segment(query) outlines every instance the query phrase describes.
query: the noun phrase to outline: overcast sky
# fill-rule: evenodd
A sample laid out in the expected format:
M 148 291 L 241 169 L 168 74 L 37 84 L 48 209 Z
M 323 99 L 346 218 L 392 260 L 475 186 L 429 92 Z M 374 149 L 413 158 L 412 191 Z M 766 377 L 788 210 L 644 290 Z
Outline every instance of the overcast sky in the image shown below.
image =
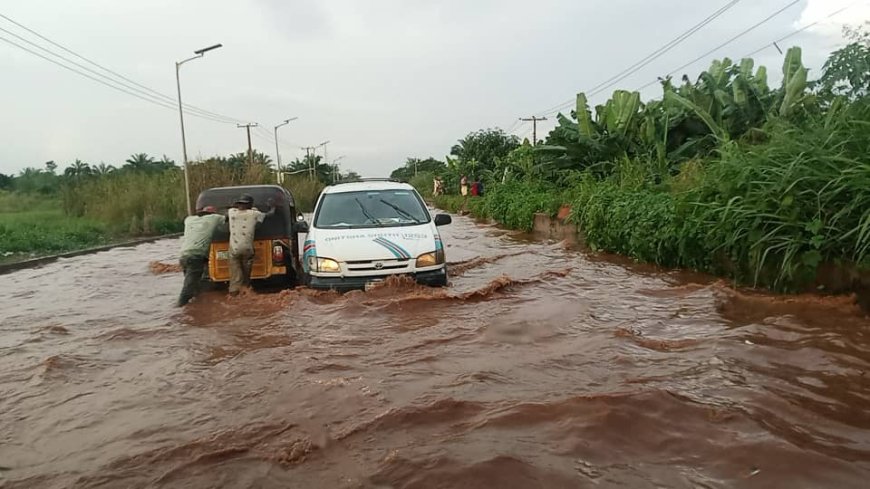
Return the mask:
M 503 127 L 522 137 L 530 134 L 530 125 L 515 125 L 517 117 L 539 114 L 612 77 L 725 5 L 726 0 L 430 0 L 154 0 L 137 2 L 110 0 L 3 0 L 0 13 L 149 88 L 175 97 L 174 62 L 192 55 L 194 50 L 220 42 L 224 47 L 182 67 L 183 101 L 232 118 L 260 123 L 266 131 L 254 131 L 254 147 L 274 157 L 275 144 L 267 138 L 276 123 L 294 115 L 300 118 L 280 130 L 282 158 L 285 162 L 303 153 L 299 148 L 329 140 L 328 159 L 343 155 L 342 167 L 370 176 L 383 176 L 410 156 L 442 158 L 458 138 L 481 127 Z M 77 158 L 92 163 L 121 164 L 133 152 L 182 159 L 178 114 L 98 84 L 0 41 L 0 172 L 9 173 L 53 159 L 62 168 Z M 827 53 L 842 44 L 841 26 L 870 20 L 869 3 L 846 0 L 804 0 L 728 47 L 684 70 L 694 77 L 715 57 L 740 57 L 848 5 L 858 5 L 784 42 L 783 48 L 799 43 L 805 50 L 805 61 L 816 75 Z M 788 4 L 789 0 L 744 0 L 693 37 L 613 88 L 637 89 L 706 52 Z M 244 129 L 187 115 L 186 124 L 190 158 L 247 150 Z M 755 56 L 778 74 L 782 58 L 773 46 Z M 39 40 L 0 17 L 0 27 L 33 41 Z M 655 85 L 642 93 L 653 97 L 660 91 Z M 0 36 L 24 44 L 5 31 Z M 539 125 L 539 136 L 546 133 L 547 123 Z M 591 101 L 597 104 L 606 98 L 604 93 Z

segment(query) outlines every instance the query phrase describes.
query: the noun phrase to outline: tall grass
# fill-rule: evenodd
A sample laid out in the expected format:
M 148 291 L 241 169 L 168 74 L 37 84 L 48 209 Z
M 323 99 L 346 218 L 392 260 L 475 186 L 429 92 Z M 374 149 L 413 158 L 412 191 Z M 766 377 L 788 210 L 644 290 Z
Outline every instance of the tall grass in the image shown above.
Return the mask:
M 178 169 L 153 174 L 132 172 L 126 172 L 87 180 L 65 187 L 62 192 L 64 210 L 70 215 L 87 217 L 108 224 L 114 231 L 134 235 L 160 234 L 179 231 L 186 209 L 183 173 Z
M 823 262 L 846 260 L 870 267 L 870 165 L 867 161 L 867 123 L 870 119 L 870 107 L 859 103 L 843 116 L 827 124 L 813 123 L 796 126 L 778 122 L 767 128 L 768 142 L 747 147 L 731 144 L 722 147 L 719 160 L 709 166 L 702 184 L 687 192 L 684 199 L 694 207 L 692 211 L 709 240 L 716 243 L 715 252 L 725 254 L 731 261 L 743 265 L 753 283 L 771 283 L 776 286 L 804 282 L 814 277 L 817 266 Z
M 649 185 L 645 188 L 627 188 L 614 178 L 601 182 L 590 180 L 574 190 L 572 219 L 581 226 L 591 246 L 659 264 L 688 267 L 731 276 L 741 282 L 787 290 L 803 287 L 813 282 L 821 263 L 852 262 L 860 268 L 870 268 L 870 166 L 867 162 L 866 129 L 870 114 L 864 104 L 857 104 L 852 111 L 826 124 L 811 120 L 799 125 L 776 121 L 765 128 L 766 142 L 759 144 L 730 142 L 720 146 L 718 156 L 705 162 L 702 170 L 694 163 L 684 166 L 685 175 L 679 173 L 669 182 L 670 192 L 662 192 Z
M 297 210 L 304 212 L 309 212 L 313 211 L 316 200 L 325 186 L 322 182 L 300 175 L 287 177 L 283 184 L 293 195 L 296 202 Z
M 186 215 L 184 176 L 180 168 L 157 173 L 121 172 L 101 177 L 83 179 L 65 186 L 62 192 L 63 209 L 71 216 L 85 217 L 105 223 L 115 232 L 133 235 L 155 235 L 181 231 L 183 219 Z M 275 184 L 275 176 L 268 167 L 258 165 L 236 168 L 213 161 L 191 164 L 189 173 L 192 202 L 204 190 L 215 187 L 264 184 Z M 285 181 L 283 186 L 292 192 L 301 211 L 310 211 L 324 184 L 298 175 Z

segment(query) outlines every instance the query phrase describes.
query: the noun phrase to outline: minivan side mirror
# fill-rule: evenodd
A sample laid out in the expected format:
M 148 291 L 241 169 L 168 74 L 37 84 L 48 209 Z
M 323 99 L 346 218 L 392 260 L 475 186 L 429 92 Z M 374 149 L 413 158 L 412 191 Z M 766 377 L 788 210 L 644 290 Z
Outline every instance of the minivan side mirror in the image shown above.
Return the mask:
M 298 233 L 308 233 L 309 231 L 309 226 L 307 222 L 305 220 L 294 223 L 294 230 Z
M 436 226 L 440 226 L 447 225 L 452 223 L 452 219 L 450 215 L 448 214 L 437 214 L 434 219 L 434 223 Z

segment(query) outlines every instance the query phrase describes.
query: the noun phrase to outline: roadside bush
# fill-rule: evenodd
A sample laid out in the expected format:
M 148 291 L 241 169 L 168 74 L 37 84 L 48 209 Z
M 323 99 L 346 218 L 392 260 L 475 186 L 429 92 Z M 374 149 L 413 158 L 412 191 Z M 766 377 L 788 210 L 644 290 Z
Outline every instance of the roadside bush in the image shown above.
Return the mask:
M 0 255 L 10 253 L 22 253 L 45 254 L 69 251 L 105 244 L 111 240 L 112 235 L 103 223 L 88 220 L 67 218 L 59 208 L 51 211 L 33 211 L 14 214 L 0 214 Z
M 319 196 L 325 185 L 319 181 L 311 179 L 306 176 L 297 175 L 286 178 L 283 185 L 286 188 L 293 194 L 298 210 L 302 212 L 312 212 Z
M 568 221 L 578 224 L 583 231 L 589 246 L 594 249 L 611 251 L 627 255 L 637 259 L 663 265 L 680 265 L 680 224 L 675 200 L 670 194 L 624 189 L 611 182 L 591 183 L 582 184 L 575 191 L 576 196 L 571 203 L 572 211 Z
M 435 176 L 434 173 L 428 172 L 421 172 L 417 175 L 412 177 L 409 182 L 420 194 L 424 199 L 429 200 L 433 194 L 433 184 Z
M 488 189 L 482 199 L 469 199 L 476 205 L 475 214 L 481 217 L 491 218 L 512 228 L 529 231 L 533 228 L 535 213 L 543 212 L 551 216 L 556 214 L 563 201 L 561 193 L 545 186 L 533 183 L 519 182 L 511 182 L 495 185 Z
M 461 196 L 453 195 L 440 195 L 433 198 L 433 203 L 435 207 L 452 213 L 458 213 L 463 208 L 466 198 Z

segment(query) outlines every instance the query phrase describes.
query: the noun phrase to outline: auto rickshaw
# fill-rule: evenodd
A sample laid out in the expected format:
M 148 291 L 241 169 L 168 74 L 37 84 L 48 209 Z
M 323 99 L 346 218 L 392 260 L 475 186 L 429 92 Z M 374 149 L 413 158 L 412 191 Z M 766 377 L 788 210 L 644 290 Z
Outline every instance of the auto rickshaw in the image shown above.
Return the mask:
M 227 211 L 242 194 L 251 195 L 254 199 L 254 207 L 265 213 L 269 210 L 267 203 L 271 200 L 276 209 L 274 214 L 267 217 L 256 229 L 254 245 L 254 260 L 251 272 L 251 280 L 277 282 L 290 287 L 297 285 L 302 275 L 302 268 L 299 253 L 298 233 L 307 233 L 308 227 L 301 213 L 297 211 L 293 195 L 285 188 L 275 185 L 251 185 L 213 188 L 204 191 L 197 197 L 196 208 L 201 208 L 208 205 L 215 206 L 219 213 L 226 215 Z M 229 256 L 229 233 L 226 229 L 216 232 L 210 247 L 208 265 L 208 280 L 213 283 L 227 283 L 230 279 Z

